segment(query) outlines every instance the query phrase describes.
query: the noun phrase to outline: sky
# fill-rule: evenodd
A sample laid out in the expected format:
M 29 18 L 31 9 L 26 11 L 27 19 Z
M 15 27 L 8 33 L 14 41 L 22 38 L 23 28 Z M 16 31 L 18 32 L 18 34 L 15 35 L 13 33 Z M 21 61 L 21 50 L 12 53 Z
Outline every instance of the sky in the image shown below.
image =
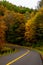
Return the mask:
M 40 1 L 41 0 L 5 0 L 8 1 L 13 4 L 19 6 L 21 6 L 31 8 L 35 9 L 37 6 L 38 5 L 38 1 Z

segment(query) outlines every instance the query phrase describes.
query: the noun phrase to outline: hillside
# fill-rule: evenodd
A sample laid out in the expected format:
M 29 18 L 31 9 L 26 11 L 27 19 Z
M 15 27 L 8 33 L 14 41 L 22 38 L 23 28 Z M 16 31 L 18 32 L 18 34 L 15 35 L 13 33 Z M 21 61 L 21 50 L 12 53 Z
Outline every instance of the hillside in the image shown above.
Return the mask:
M 32 47 L 30 46 L 34 47 L 38 47 L 43 46 L 43 8 L 42 7 L 38 10 L 31 9 L 20 6 L 17 6 L 10 3 L 6 1 L 0 1 L 0 49 L 4 47 L 5 42 L 10 43 L 21 45 L 25 46 L 29 46 Z

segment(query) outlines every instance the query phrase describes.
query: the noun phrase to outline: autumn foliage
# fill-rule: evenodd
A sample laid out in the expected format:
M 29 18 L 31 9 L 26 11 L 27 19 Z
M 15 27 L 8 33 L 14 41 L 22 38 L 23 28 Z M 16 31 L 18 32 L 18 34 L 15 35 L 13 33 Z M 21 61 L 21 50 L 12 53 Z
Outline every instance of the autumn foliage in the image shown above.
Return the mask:
M 43 8 L 41 8 L 36 14 L 36 15 L 29 20 L 27 21 L 25 31 L 26 29 L 25 36 L 25 40 L 31 42 L 35 43 L 36 45 L 38 42 L 38 45 L 43 45 L 42 41 L 43 43 Z
M 34 10 L 35 11 L 31 10 L 31 14 L 30 11 L 28 11 L 27 7 L 26 10 L 25 10 L 25 7 L 24 10 L 22 10 L 22 12 L 20 10 L 18 11 L 16 6 L 16 9 L 13 9 L 14 6 L 15 6 L 9 3 L 9 5 L 8 2 L 3 2 L 4 3 L 0 2 L 0 51 L 4 47 L 5 44 L 5 42 L 8 42 L 8 43 L 19 44 L 19 45 L 25 45 L 25 46 L 43 46 L 43 7 L 40 8 L 38 11 L 37 10 Z M 8 6 L 6 5 L 6 3 L 8 4 Z M 10 5 L 13 7 L 11 8 Z M 16 12 L 14 10 L 16 10 Z M 9 7 L 10 7 L 10 10 Z M 24 12 L 24 11 L 26 11 Z M 5 4 L 4 4 L 5 3 Z M 21 9 L 21 8 L 20 9 Z M 23 9 L 23 8 L 22 8 Z

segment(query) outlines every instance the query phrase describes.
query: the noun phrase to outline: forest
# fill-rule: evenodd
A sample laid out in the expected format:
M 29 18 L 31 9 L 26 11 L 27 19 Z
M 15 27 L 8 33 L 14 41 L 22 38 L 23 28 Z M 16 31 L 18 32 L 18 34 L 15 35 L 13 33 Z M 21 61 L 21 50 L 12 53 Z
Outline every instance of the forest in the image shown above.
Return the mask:
M 12 5 L 14 4 L 7 2 L 9 1 L 4 0 L 2 1 L 0 1 L 0 50 L 3 48 L 6 43 L 8 44 L 12 43 L 13 44 L 21 45 L 22 46 L 26 46 L 31 47 L 29 46 L 35 47 L 39 47 L 43 46 L 43 0 L 40 1 L 38 6 L 37 9 L 32 9 L 20 6 Z

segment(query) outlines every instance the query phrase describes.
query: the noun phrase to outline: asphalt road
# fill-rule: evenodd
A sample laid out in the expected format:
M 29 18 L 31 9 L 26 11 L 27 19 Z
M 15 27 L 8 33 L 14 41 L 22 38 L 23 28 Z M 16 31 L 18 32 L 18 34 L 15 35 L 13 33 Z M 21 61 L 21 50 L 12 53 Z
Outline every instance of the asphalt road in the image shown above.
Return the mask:
M 40 56 L 40 54 L 35 51 L 28 52 L 28 50 L 27 49 L 24 49 L 22 48 L 20 49 L 20 51 L 16 53 L 14 53 L 6 56 L 2 56 L 0 57 L 0 65 L 43 65 L 42 63 L 42 61 Z M 8 63 L 12 62 L 11 64 Z M 16 61 L 15 61 L 16 58 Z M 20 58 L 20 57 L 22 57 Z M 27 53 L 27 54 L 26 54 Z M 24 54 L 25 54 L 25 55 Z M 23 56 L 24 55 L 24 56 Z M 13 61 L 13 62 L 12 61 Z

